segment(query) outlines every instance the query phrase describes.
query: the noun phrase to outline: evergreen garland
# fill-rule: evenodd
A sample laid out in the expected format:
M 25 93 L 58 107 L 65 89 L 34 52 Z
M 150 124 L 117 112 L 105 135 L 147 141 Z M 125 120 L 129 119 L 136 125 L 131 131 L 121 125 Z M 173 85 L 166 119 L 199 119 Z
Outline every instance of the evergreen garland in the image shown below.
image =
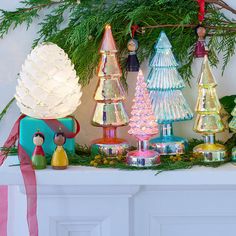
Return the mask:
M 83 84 L 89 83 L 98 62 L 98 50 L 105 24 L 109 23 L 112 25 L 114 37 L 120 50 L 120 56 L 123 67 L 127 53 L 126 45 L 130 35 L 130 26 L 137 23 L 145 33 L 143 34 L 138 34 L 138 38 L 140 47 L 138 53 L 139 58 L 141 62 L 150 56 L 155 42 L 161 30 L 164 29 L 171 41 L 174 53 L 180 62 L 181 66 L 180 71 L 185 80 L 189 82 L 191 75 L 191 66 L 193 59 L 193 49 L 197 38 L 195 34 L 194 28 L 198 23 L 197 15 L 198 13 L 198 5 L 196 0 L 125 0 L 121 1 L 99 0 L 81 0 L 80 4 L 75 0 L 63 0 L 59 1 L 43 0 L 21 0 L 22 7 L 18 8 L 14 11 L 10 11 L 0 10 L 0 37 L 3 37 L 8 32 L 11 27 L 15 28 L 24 23 L 29 27 L 35 17 L 39 17 L 39 12 L 43 9 L 48 9 L 49 13 L 41 20 L 38 35 L 33 44 L 34 45 L 42 41 L 51 41 L 56 43 L 66 51 L 74 64 Z M 221 0 L 206 0 L 206 15 L 204 23 L 208 31 L 210 54 L 210 59 L 213 65 L 217 65 L 218 61 L 218 54 L 222 52 L 224 61 L 222 71 L 224 70 L 234 52 L 236 40 L 236 21 L 227 17 L 219 10 L 219 6 L 236 14 L 236 11 Z
M 185 154 L 178 155 L 174 156 L 161 156 L 161 164 L 157 166 L 149 167 L 142 167 L 144 168 L 128 166 L 125 161 L 126 157 L 124 156 L 118 156 L 117 158 L 111 159 L 105 157 L 102 153 L 99 155 L 94 155 L 87 146 L 77 144 L 75 154 L 70 154 L 68 151 L 67 153 L 70 165 L 75 166 L 92 166 L 100 168 L 113 168 L 125 170 L 146 170 L 144 169 L 156 170 L 158 174 L 164 171 L 176 170 L 181 169 L 189 169 L 195 166 L 202 166 L 211 167 L 215 168 L 220 166 L 231 161 L 230 154 L 228 152 L 228 157 L 222 162 L 203 162 L 203 158 L 201 155 L 192 153 L 192 148 L 199 144 L 203 141 L 196 139 L 190 139 L 189 142 L 189 151 Z M 18 152 L 16 147 L 14 147 L 9 150 L 9 155 L 17 155 Z M 50 165 L 51 163 L 51 156 L 46 156 L 47 164 Z M 0 148 L 0 150 L 5 150 Z

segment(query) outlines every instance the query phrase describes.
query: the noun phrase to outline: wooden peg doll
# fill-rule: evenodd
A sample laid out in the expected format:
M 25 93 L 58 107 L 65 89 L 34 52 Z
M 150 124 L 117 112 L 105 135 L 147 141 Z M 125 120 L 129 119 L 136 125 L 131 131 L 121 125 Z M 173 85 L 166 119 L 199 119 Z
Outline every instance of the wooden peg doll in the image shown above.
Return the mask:
M 42 145 L 43 145 L 45 138 L 42 132 L 36 132 L 33 137 L 33 143 L 35 144 L 35 148 L 32 156 L 32 160 L 33 168 L 38 170 L 41 169 L 45 169 L 47 167 L 47 163 Z
M 136 51 L 138 48 L 138 41 L 132 38 L 133 39 L 130 39 L 127 45 L 128 51 L 129 53 L 126 64 L 126 70 L 130 72 L 138 72 L 139 70 L 140 65 L 139 64 L 138 58 L 136 52 Z
M 201 58 L 208 54 L 208 50 L 205 40 L 206 30 L 202 25 L 198 25 L 195 30 L 196 30 L 196 34 L 198 35 L 198 40 L 195 46 L 194 56 L 197 58 Z
M 68 158 L 66 152 L 63 147 L 64 143 L 66 142 L 66 138 L 63 132 L 59 132 L 55 134 L 54 138 L 54 142 L 57 146 L 55 150 L 51 161 L 51 165 L 53 169 L 60 170 L 66 169 L 68 166 Z

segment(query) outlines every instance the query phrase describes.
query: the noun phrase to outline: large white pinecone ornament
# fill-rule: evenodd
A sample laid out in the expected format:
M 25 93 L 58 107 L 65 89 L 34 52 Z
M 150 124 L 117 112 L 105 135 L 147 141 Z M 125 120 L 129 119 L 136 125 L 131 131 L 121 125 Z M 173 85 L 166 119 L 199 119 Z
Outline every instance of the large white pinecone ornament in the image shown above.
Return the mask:
M 76 76 L 76 72 L 72 63 L 65 52 L 55 44 L 49 43 L 43 43 L 34 48 L 27 58 L 22 67 L 18 81 L 15 97 L 17 101 L 17 104 L 23 114 L 40 119 L 52 119 L 65 117 L 73 113 L 80 104 L 81 103 L 80 99 L 82 94 L 81 87 L 78 83 L 79 78 Z

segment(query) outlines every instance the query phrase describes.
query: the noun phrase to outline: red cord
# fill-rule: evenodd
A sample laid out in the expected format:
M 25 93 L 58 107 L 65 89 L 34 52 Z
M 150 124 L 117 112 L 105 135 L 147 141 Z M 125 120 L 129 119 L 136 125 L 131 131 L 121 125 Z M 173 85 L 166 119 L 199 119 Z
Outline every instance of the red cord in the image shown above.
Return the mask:
M 198 16 L 199 23 L 202 23 L 204 19 L 205 11 L 205 0 L 198 0 L 199 7 L 199 11 Z
M 132 25 L 131 28 L 132 37 L 133 39 L 136 32 L 139 28 L 139 26 L 137 25 Z

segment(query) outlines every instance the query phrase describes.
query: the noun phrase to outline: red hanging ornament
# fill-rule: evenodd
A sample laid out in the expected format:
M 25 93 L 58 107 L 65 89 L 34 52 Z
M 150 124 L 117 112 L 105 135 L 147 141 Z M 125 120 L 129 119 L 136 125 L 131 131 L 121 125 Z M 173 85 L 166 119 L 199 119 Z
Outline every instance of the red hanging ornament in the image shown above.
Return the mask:
M 200 24 L 203 22 L 205 14 L 205 0 L 198 0 L 199 8 L 198 19 Z

